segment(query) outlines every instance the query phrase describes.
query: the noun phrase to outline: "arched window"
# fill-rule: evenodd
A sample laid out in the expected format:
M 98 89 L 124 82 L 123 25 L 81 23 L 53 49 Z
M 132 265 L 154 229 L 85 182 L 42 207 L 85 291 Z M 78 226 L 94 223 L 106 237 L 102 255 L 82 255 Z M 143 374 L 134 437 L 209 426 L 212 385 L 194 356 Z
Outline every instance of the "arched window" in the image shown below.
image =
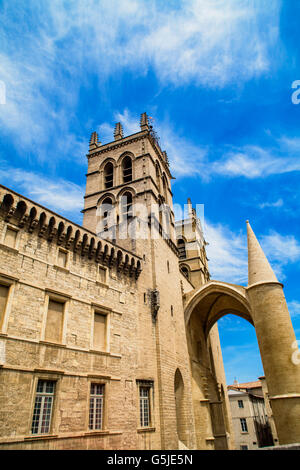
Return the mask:
M 159 192 L 161 191 L 160 178 L 160 172 L 158 163 L 157 162 L 155 166 L 156 176 L 156 182 Z
M 163 188 L 163 195 L 165 199 L 165 202 L 167 205 L 168 201 L 168 197 L 167 184 L 165 175 L 164 174 L 162 178 Z
M 101 210 L 102 222 L 103 230 L 106 231 L 108 230 L 108 226 L 110 222 L 110 218 L 111 212 L 113 208 L 113 203 L 111 198 L 109 197 L 108 197 L 104 199 L 101 205 Z
M 131 156 L 126 156 L 123 160 L 122 164 L 123 174 L 123 182 L 126 183 L 131 182 L 132 180 L 132 159 L 129 157 Z
M 132 218 L 133 214 L 132 207 L 132 195 L 130 192 L 126 192 L 122 195 L 121 200 L 121 209 L 122 217 L 123 219 L 127 219 Z
M 189 279 L 189 271 L 187 267 L 184 266 L 180 268 L 180 270 L 184 276 L 188 279 Z
M 107 189 L 113 187 L 113 174 L 114 170 L 113 165 L 111 162 L 109 162 L 105 165 L 104 172 L 104 181 L 105 189 Z
M 177 244 L 178 249 L 179 253 L 179 258 L 182 259 L 186 259 L 186 254 L 185 241 L 182 239 L 178 239 Z

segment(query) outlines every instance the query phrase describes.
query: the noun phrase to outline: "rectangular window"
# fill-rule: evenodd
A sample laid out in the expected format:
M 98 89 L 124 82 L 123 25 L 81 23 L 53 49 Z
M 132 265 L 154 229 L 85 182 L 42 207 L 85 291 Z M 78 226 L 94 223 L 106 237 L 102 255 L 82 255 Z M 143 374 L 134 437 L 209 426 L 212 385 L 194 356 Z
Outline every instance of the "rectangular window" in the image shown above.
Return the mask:
M 67 264 L 67 252 L 61 249 L 59 249 L 58 252 L 58 256 L 57 260 L 58 266 L 60 266 L 66 268 Z
M 38 380 L 33 415 L 32 426 L 31 430 L 32 434 L 47 434 L 50 430 L 51 418 L 53 406 L 55 387 L 55 382 L 46 380 Z
M 242 432 L 248 432 L 248 430 L 247 423 L 245 418 L 241 418 L 240 420 Z
M 62 338 L 63 321 L 64 309 L 64 303 L 59 302 L 49 299 L 49 302 L 47 316 L 47 320 L 45 334 L 45 340 L 52 342 L 61 342 Z
M 17 236 L 18 231 L 11 228 L 7 227 L 5 235 L 4 244 L 5 244 L 10 247 L 15 248 Z
M 246 445 L 241 445 L 240 448 L 240 450 L 248 450 L 248 446 Z
M 95 312 L 94 315 L 94 329 L 93 344 L 93 348 L 99 350 L 105 350 L 106 348 L 106 342 L 107 320 L 107 315 L 99 313 L 100 312 Z
M 3 321 L 6 308 L 7 301 L 9 290 L 9 286 L 1 285 L 0 286 L 0 328 L 1 328 Z
M 150 425 L 150 387 L 140 386 L 139 390 L 140 398 L 140 426 L 143 427 L 149 427 Z
M 238 407 L 240 408 L 244 408 L 243 400 L 238 400 Z
M 100 384 L 92 383 L 90 391 L 90 397 L 89 420 L 89 429 L 94 430 L 99 430 L 103 429 L 103 422 L 104 402 L 104 398 L 105 384 Z
M 103 283 L 106 283 L 106 269 L 100 266 L 99 267 L 99 281 Z

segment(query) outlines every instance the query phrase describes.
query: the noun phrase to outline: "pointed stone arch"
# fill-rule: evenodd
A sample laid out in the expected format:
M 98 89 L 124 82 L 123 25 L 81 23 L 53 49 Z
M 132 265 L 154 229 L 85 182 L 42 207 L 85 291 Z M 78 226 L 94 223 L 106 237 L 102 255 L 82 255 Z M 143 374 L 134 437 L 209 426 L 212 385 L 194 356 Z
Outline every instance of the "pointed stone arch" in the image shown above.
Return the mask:
M 230 430 L 225 411 L 225 398 L 220 396 L 219 390 L 221 377 L 217 371 L 212 350 L 212 340 L 215 345 L 216 337 L 216 331 L 213 327 L 220 318 L 227 314 L 234 314 L 247 320 L 253 325 L 251 307 L 244 287 L 217 281 L 209 281 L 208 283 L 193 291 L 185 296 L 185 320 L 189 353 L 191 361 L 192 383 L 196 431 L 197 443 L 197 448 L 204 448 L 207 444 L 206 440 L 209 439 L 214 449 L 228 449 L 229 443 L 227 434 Z M 201 430 L 204 426 L 204 422 L 208 433 L 205 439 Z
M 205 334 L 207 336 L 210 330 L 215 323 L 226 314 L 233 314 L 241 317 L 248 321 L 254 326 L 251 310 L 251 307 L 244 287 L 212 280 L 186 297 L 185 308 L 185 322 L 187 326 L 194 311 L 200 316 Z

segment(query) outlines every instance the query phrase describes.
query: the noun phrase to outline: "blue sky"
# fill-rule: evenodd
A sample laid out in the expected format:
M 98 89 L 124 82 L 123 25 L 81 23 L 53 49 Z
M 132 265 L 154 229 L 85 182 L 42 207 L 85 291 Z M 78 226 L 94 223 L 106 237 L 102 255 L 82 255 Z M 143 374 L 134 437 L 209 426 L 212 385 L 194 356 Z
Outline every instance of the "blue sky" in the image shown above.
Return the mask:
M 91 132 L 96 130 L 103 143 L 112 140 L 114 123 L 122 121 L 126 135 L 138 130 L 140 114 L 145 111 L 154 118 L 154 125 L 160 136 L 162 148 L 167 151 L 175 179 L 173 183 L 174 201 L 183 205 L 190 196 L 194 204 L 205 204 L 205 228 L 212 278 L 245 285 L 247 281 L 246 218 L 250 222 L 278 277 L 285 285 L 285 292 L 297 338 L 300 339 L 300 295 L 298 286 L 300 251 L 300 187 L 299 182 L 300 160 L 300 105 L 292 104 L 292 82 L 300 80 L 299 31 L 300 6 L 298 0 L 188 0 L 184 1 L 144 0 L 13 0 L 1 0 L 0 5 L 0 85 L 6 89 L 6 103 L 0 105 L 0 181 L 5 185 L 80 223 L 87 164 L 85 156 Z M 219 322 L 220 333 L 228 382 L 255 380 L 262 372 L 254 329 L 241 319 L 228 316 Z

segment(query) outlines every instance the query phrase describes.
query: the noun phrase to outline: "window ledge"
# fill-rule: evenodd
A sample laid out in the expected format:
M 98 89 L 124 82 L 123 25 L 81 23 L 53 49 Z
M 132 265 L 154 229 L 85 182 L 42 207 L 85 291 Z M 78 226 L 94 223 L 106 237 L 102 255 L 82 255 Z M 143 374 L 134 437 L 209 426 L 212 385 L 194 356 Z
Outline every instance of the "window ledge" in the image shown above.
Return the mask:
M 70 269 L 69 269 L 65 267 L 54 264 L 53 267 L 58 270 L 66 273 L 70 273 Z
M 89 431 L 84 433 L 84 435 L 89 435 L 87 436 L 96 435 L 109 435 L 110 433 L 110 431 L 106 430 L 91 430 Z
M 24 440 L 37 440 L 50 439 L 54 439 L 58 437 L 58 435 L 50 434 L 45 434 L 43 435 L 34 435 L 26 436 L 25 435 Z
M 95 354 L 103 355 L 111 357 L 122 358 L 122 356 L 120 354 L 112 353 L 108 351 L 104 351 L 92 349 L 90 349 L 89 352 Z
M 59 347 L 64 348 L 66 348 L 66 344 L 62 343 L 58 343 L 44 340 L 40 340 L 39 343 L 42 344 L 46 345 Z
M 154 427 L 144 427 L 146 428 L 141 428 L 137 429 L 138 434 L 139 433 L 150 432 L 155 432 L 156 430 L 156 428 Z
M 108 435 L 119 435 L 123 434 L 123 431 L 118 431 L 100 430 L 91 430 L 84 433 L 85 436 L 91 436 L 96 435 L 94 436 L 101 435 L 105 436 Z
M 59 375 L 63 375 L 66 373 L 62 370 L 58 370 L 43 368 L 36 368 L 35 367 L 34 372 L 38 373 L 55 374 Z
M 3 248 L 16 254 L 20 253 L 19 252 L 19 250 L 15 248 L 14 248 L 2 243 L 0 243 L 0 248 Z
M 96 280 L 96 284 L 101 286 L 104 287 L 109 288 L 109 287 L 108 283 L 103 282 L 98 280 Z

